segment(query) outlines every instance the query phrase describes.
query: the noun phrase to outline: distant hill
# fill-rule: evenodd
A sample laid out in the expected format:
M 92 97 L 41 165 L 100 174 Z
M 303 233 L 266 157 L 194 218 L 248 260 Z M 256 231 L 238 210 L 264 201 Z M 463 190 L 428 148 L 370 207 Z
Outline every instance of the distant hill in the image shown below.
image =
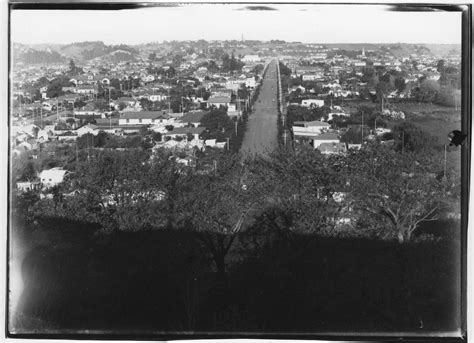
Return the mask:
M 354 50 L 359 51 L 363 49 L 368 50 L 382 50 L 388 52 L 396 57 L 409 56 L 407 55 L 416 54 L 420 55 L 424 54 L 429 55 L 434 55 L 461 54 L 461 44 L 413 44 L 403 43 L 387 44 L 357 43 L 335 43 L 333 44 L 321 44 L 329 48 L 337 48 L 345 50 Z
M 134 48 L 124 44 L 118 45 L 106 45 L 100 41 L 96 41 L 92 42 L 82 42 L 69 44 L 60 48 L 61 53 L 71 58 L 79 60 L 90 60 L 112 54 L 110 58 L 113 61 L 118 61 L 122 60 L 121 57 L 126 61 L 133 60 L 138 51 Z
M 100 61 L 116 63 L 121 62 L 131 62 L 136 60 L 136 57 L 137 53 L 129 52 L 131 51 L 121 50 L 116 50 L 101 56 L 94 59 L 94 61 Z
M 25 45 L 19 44 L 14 44 L 12 49 L 14 60 L 17 62 L 22 62 L 28 64 L 42 64 L 61 63 L 65 61 L 65 57 L 56 51 L 49 49 L 39 50 L 33 49 Z
M 100 41 L 87 41 L 85 42 L 77 42 L 69 44 L 50 44 L 26 45 L 14 43 L 15 58 L 26 63 L 48 63 L 59 62 L 71 59 L 78 61 L 85 61 L 103 57 L 105 60 L 109 60 L 113 62 L 128 61 L 134 61 L 139 51 L 133 47 L 124 44 L 116 45 L 107 45 Z

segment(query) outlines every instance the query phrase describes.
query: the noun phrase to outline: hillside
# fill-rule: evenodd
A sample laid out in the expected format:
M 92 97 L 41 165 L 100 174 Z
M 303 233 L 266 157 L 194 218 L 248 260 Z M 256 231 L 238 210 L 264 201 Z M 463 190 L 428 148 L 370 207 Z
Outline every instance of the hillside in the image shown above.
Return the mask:
M 345 44 L 341 43 L 336 43 L 334 44 L 323 44 L 328 48 L 337 48 L 345 50 L 354 50 L 359 51 L 363 49 L 368 50 L 380 50 L 388 52 L 396 57 L 408 56 L 412 54 L 427 55 L 437 55 L 435 56 L 446 55 L 451 53 L 458 54 L 461 52 L 461 44 L 409 44 L 405 43 L 387 44 L 356 43 L 349 43 Z
M 16 60 L 31 64 L 38 63 L 51 63 L 62 62 L 71 59 L 78 61 L 84 61 L 101 58 L 107 61 L 115 62 L 126 61 L 134 61 L 139 52 L 137 49 L 127 45 L 107 45 L 100 41 L 89 41 L 87 42 L 77 42 L 69 44 L 50 44 L 26 45 L 13 43 L 13 51 Z
M 49 49 L 39 50 L 31 48 L 25 45 L 19 44 L 14 43 L 12 49 L 13 57 L 16 62 L 22 62 L 27 64 L 60 63 L 64 62 L 66 58 L 56 51 Z

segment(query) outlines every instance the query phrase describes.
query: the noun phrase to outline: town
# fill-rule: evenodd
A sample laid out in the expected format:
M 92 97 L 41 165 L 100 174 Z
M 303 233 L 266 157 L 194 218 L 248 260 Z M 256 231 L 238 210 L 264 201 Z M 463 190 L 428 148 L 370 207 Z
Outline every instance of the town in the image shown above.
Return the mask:
M 57 155 L 67 147 L 78 150 L 78 154 L 95 149 L 126 149 L 146 142 L 153 149 L 164 148 L 187 156 L 181 163 L 191 164 L 194 148 L 204 151 L 206 147 L 239 151 L 248 115 L 254 106 L 266 67 L 271 59 L 278 58 L 281 76 L 283 124 L 285 128 L 278 137 L 286 143 L 309 143 L 324 154 L 341 153 L 350 148 L 359 148 L 362 142 L 377 139 L 383 143 L 393 143 L 392 122 L 408 124 L 406 112 L 414 116 L 420 113 L 403 104 L 397 107 L 398 102 L 436 103 L 442 106 L 460 108 L 460 53 L 455 48 L 441 56 L 432 55 L 425 46 L 384 45 L 370 49 L 352 50 L 313 44 L 249 41 L 202 42 L 172 42 L 159 45 L 144 45 L 140 50 L 127 46 L 109 47 L 100 42 L 85 42 L 63 47 L 64 51 L 80 48 L 82 56 L 91 57 L 105 49 L 112 50 L 108 54 L 87 60 L 80 66 L 72 59 L 61 58 L 57 52 L 32 50 L 20 45 L 14 45 L 14 53 L 21 57 L 15 61 L 12 77 L 12 155 L 19 159 L 43 160 L 45 155 Z M 68 171 L 63 162 L 56 161 L 58 172 L 37 168 L 17 177 L 16 184 L 19 189 L 58 185 Z M 30 64 L 34 60 L 51 59 L 52 63 Z M 40 177 L 42 172 L 56 176 L 50 181 Z M 366 104 L 382 102 L 376 111 Z M 409 48 L 410 54 L 402 55 Z
M 448 136 L 454 130 L 461 130 L 461 45 L 451 44 L 326 44 L 242 39 L 236 40 L 188 40 L 111 46 L 99 41 L 37 46 L 12 42 L 10 122 L 12 224 L 34 255 L 25 285 L 41 285 L 44 296 L 15 298 L 22 314 L 13 326 L 18 330 L 43 327 L 82 329 L 123 327 L 175 331 L 287 331 L 332 330 L 343 326 L 368 331 L 455 329 L 459 316 L 437 316 L 437 309 L 446 308 L 459 300 L 449 287 L 458 270 L 447 263 L 459 241 L 461 176 L 460 147 L 451 143 Z M 53 282 L 32 271 L 36 268 L 43 270 Z M 76 299 L 65 290 L 71 289 L 80 296 Z M 68 307 L 78 311 L 69 315 Z

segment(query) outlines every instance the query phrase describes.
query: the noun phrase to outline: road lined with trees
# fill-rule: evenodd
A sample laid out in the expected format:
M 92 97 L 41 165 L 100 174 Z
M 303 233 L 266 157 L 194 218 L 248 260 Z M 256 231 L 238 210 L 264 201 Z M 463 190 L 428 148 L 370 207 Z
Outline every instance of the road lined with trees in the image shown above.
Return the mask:
M 257 102 L 255 103 L 253 112 L 248 119 L 246 131 L 241 149 L 242 153 L 251 155 L 267 153 L 273 150 L 277 145 L 277 125 L 278 113 L 277 90 L 277 60 L 272 60 L 268 66 L 263 79 Z

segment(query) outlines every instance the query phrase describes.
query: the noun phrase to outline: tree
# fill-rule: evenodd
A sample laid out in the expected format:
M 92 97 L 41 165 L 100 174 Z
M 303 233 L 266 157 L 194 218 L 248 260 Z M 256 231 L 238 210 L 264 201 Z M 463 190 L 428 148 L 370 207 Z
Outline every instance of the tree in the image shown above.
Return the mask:
M 62 90 L 62 85 L 58 82 L 53 82 L 48 86 L 46 94 L 48 98 L 53 98 L 58 97 L 65 94 Z
M 261 158 L 254 162 L 252 171 L 257 175 L 255 182 L 258 186 L 258 192 L 265 195 L 267 203 L 267 208 L 279 209 L 277 217 L 273 210 L 268 213 L 264 213 L 265 217 L 269 214 L 271 218 L 266 218 L 276 227 L 283 231 L 289 239 L 293 233 L 302 234 L 333 235 L 339 218 L 343 209 L 336 199 L 336 194 L 342 190 L 344 179 L 341 175 L 337 156 L 326 157 L 313 148 L 301 148 L 294 153 L 284 149 L 276 151 L 267 158 Z
M 77 73 L 77 69 L 75 63 L 73 59 L 70 59 L 69 64 L 69 74 L 71 75 L 75 75 Z
M 86 106 L 86 104 L 83 100 L 79 99 L 78 99 L 74 102 L 74 106 L 73 104 L 74 108 L 75 108 L 79 109 L 85 106 Z
M 437 144 L 436 138 L 427 132 L 424 131 L 414 124 L 410 122 L 401 122 L 403 123 L 394 126 L 393 130 L 393 135 L 395 139 L 395 149 L 398 151 L 407 151 L 419 153 L 424 152 L 426 153 L 435 148 Z
M 396 90 L 400 93 L 401 93 L 405 90 L 406 86 L 405 79 L 401 77 L 397 77 L 394 82 Z
M 443 59 L 439 60 L 438 59 L 437 66 L 437 71 L 441 74 L 443 74 L 445 71 L 445 60 Z
M 421 83 L 419 89 L 419 101 L 424 102 L 433 102 L 435 99 L 437 95 L 440 90 L 440 86 L 437 81 L 427 79 L 422 82 Z
M 215 170 L 207 174 L 194 175 L 192 188 L 183 201 L 179 201 L 180 211 L 185 212 L 188 224 L 199 233 L 199 237 L 203 245 L 208 250 L 214 261 L 219 278 L 225 279 L 226 273 L 226 257 L 233 245 L 238 234 L 244 225 L 248 215 L 261 205 L 261 198 L 254 182 L 246 173 L 246 167 L 241 165 L 241 156 L 233 154 L 219 154 L 214 162 Z
M 375 145 L 364 148 L 359 151 L 352 151 L 348 157 L 346 164 L 348 180 L 350 184 L 351 206 L 362 231 L 367 230 L 384 239 L 396 239 L 401 243 L 410 241 L 414 233 L 423 222 L 437 219 L 442 210 L 448 201 L 449 192 L 447 189 L 453 180 L 443 182 L 436 179 L 436 172 L 443 166 L 437 161 L 433 161 L 429 156 L 411 153 L 401 153 L 387 147 Z
M 102 99 L 99 99 L 94 102 L 94 108 L 101 111 L 106 111 L 110 110 L 110 108 L 109 104 L 106 100 Z
M 32 160 L 30 160 L 30 155 L 23 153 L 18 156 L 14 156 L 12 159 L 12 174 L 13 180 L 24 181 L 30 181 L 34 179 L 36 175 L 34 165 Z
M 140 104 L 143 110 L 146 111 L 151 111 L 152 109 L 152 102 L 146 98 L 141 98 L 140 100 Z
M 384 110 L 384 103 L 386 100 L 387 95 L 392 91 L 392 88 L 389 82 L 383 81 L 379 81 L 376 87 L 376 95 L 380 102 L 382 111 Z
M 151 63 L 152 62 L 156 60 L 156 53 L 154 52 L 150 54 L 149 53 L 148 59 Z

